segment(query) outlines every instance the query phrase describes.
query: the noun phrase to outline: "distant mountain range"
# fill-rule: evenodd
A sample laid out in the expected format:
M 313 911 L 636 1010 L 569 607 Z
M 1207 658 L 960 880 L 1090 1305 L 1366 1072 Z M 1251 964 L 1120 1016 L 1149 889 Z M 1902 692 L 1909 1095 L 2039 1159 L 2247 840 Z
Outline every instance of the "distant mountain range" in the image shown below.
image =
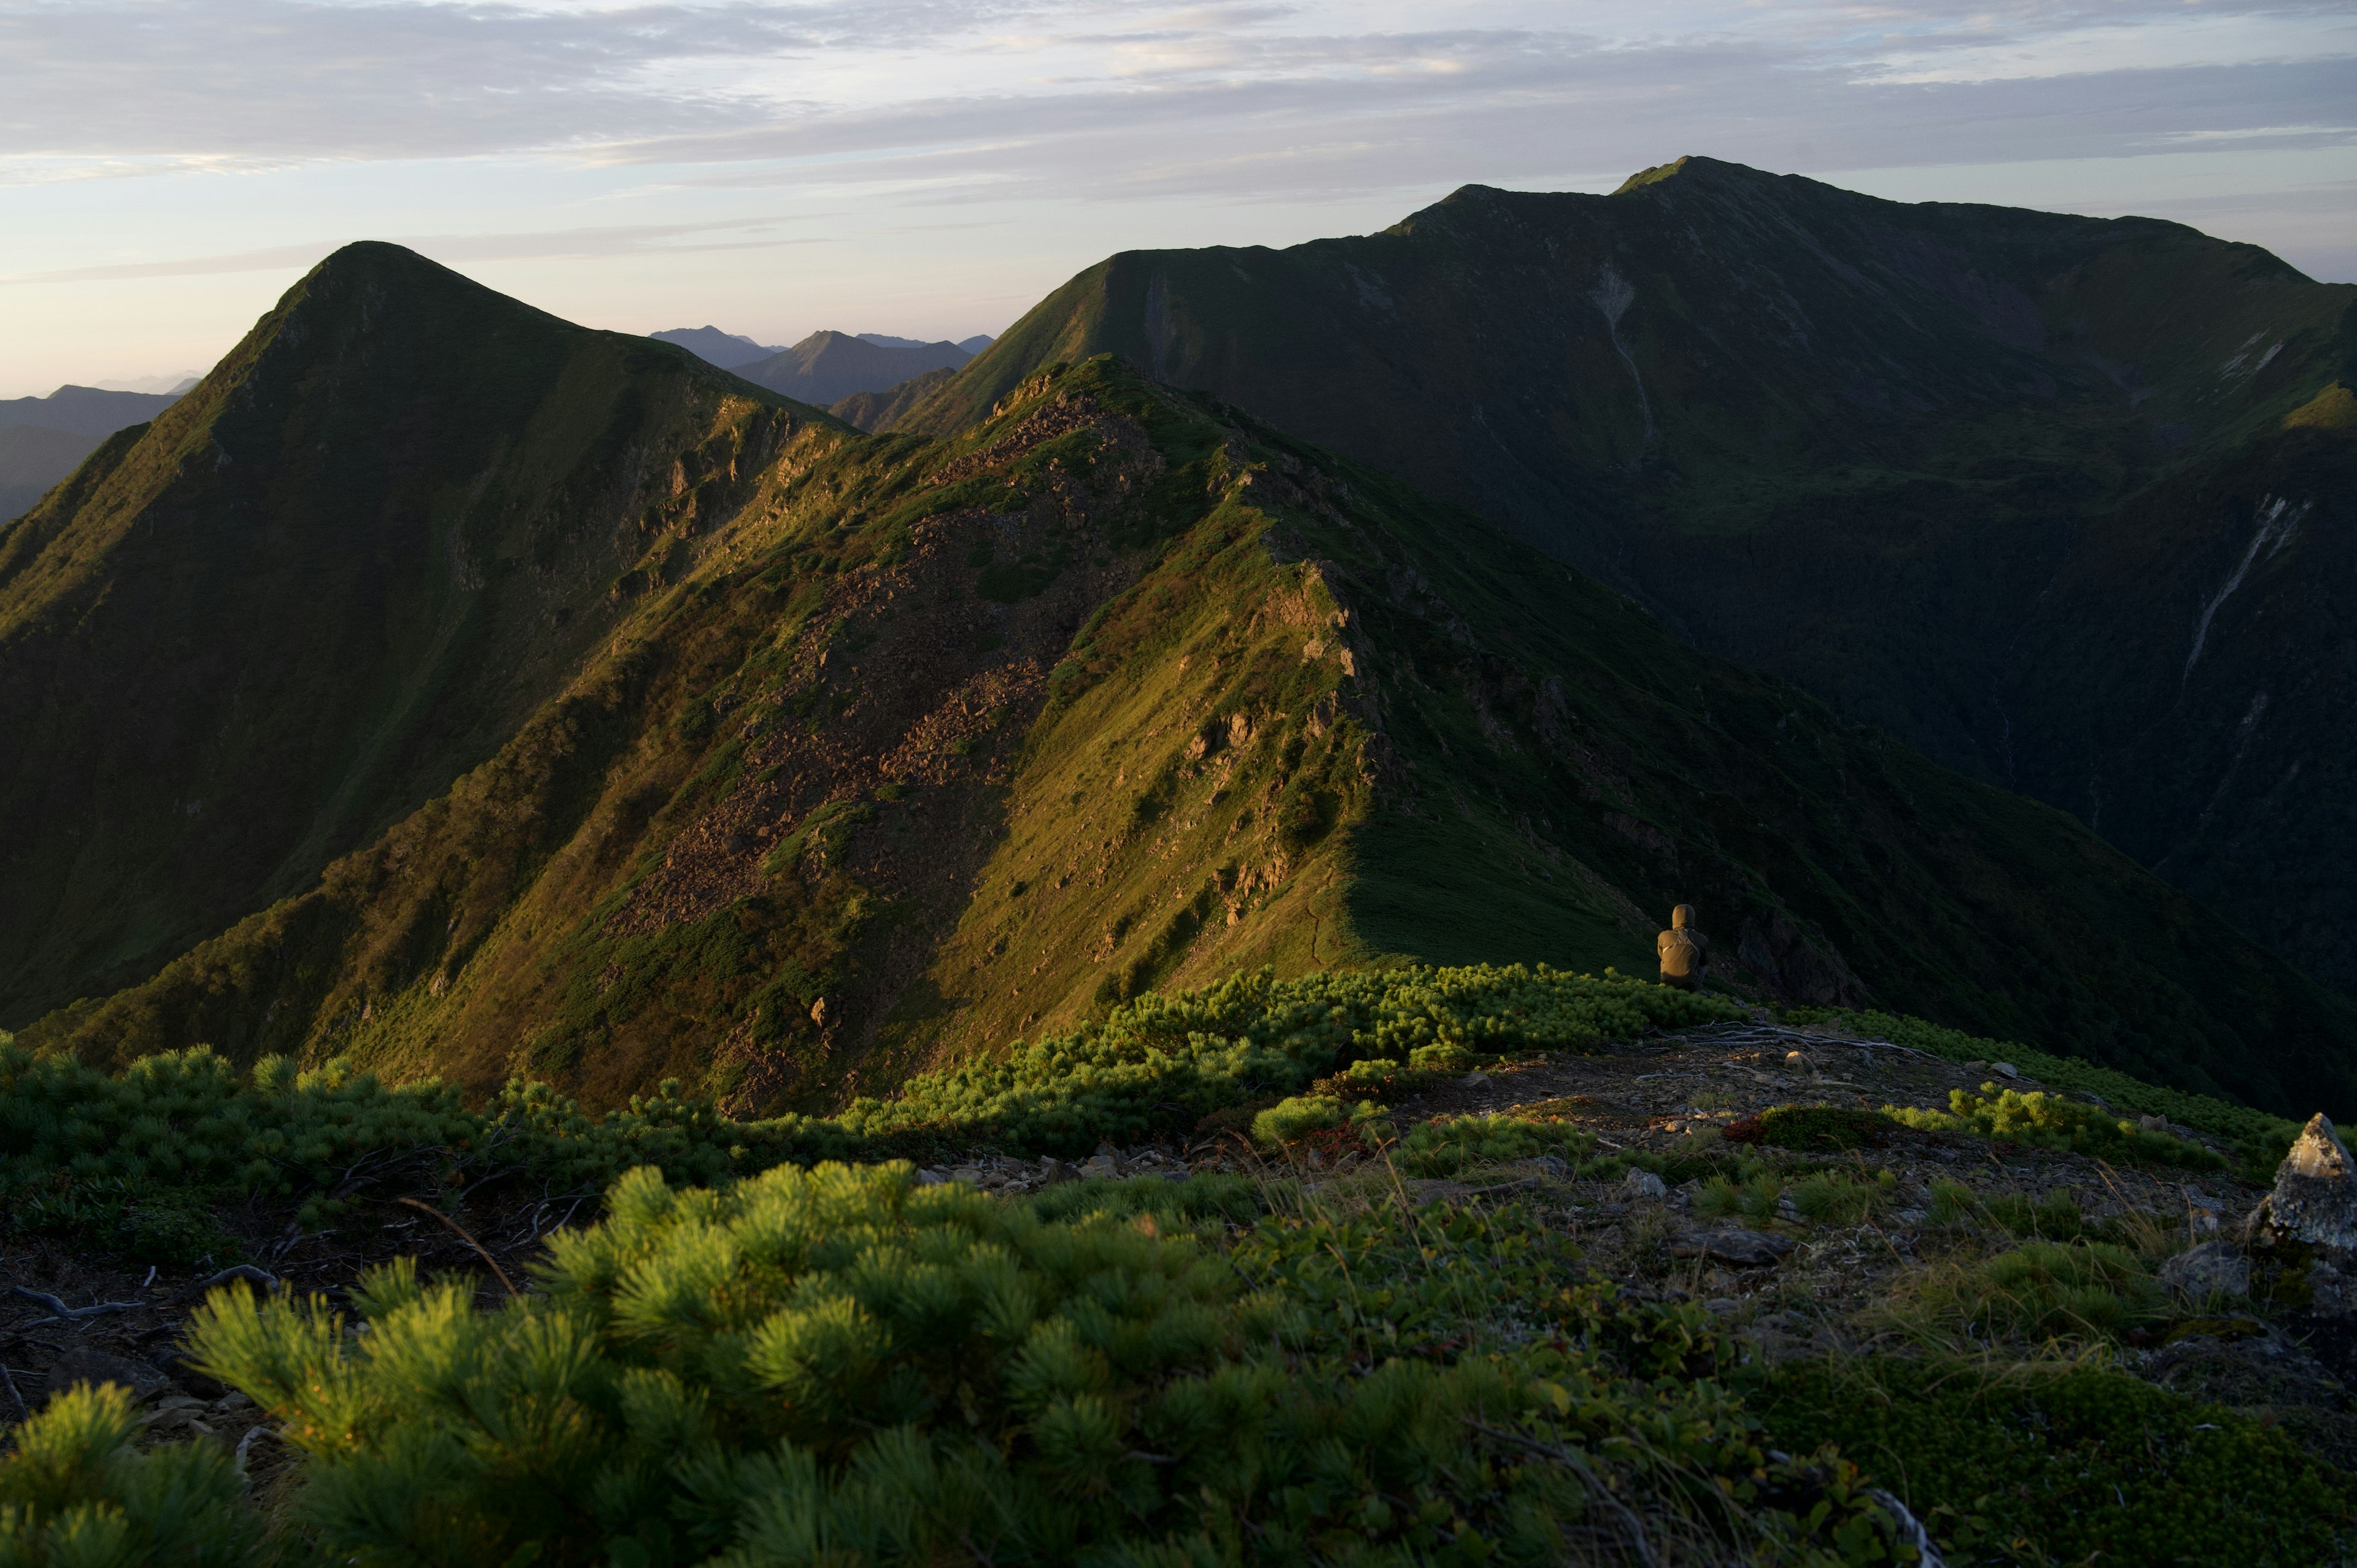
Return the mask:
M 2282 954 L 2353 994 L 2357 986 L 2357 286 L 2317 284 L 2264 251 L 2150 219 L 2094 220 L 1986 206 L 1895 203 L 1701 157 L 1640 173 L 1610 197 L 1466 188 L 1382 233 L 1291 247 L 1123 252 L 1074 277 L 958 374 L 883 427 L 945 436 L 1048 366 L 1109 351 L 1475 510 L 1634 597 L 1691 644 L 1767 669 L 1965 771 L 2063 808 Z
M 156 394 L 97 389 L 69 384 L 44 397 L 0 400 L 0 522 L 19 515 L 53 485 L 71 473 L 100 440 L 120 429 L 149 421 L 177 401 L 181 392 Z
M 1757 998 L 1887 1005 L 2286 1108 L 2357 1106 L 2357 1012 L 2061 813 L 1950 771 L 1791 687 L 1680 643 L 1622 596 L 1458 508 L 1102 355 L 1036 369 L 940 440 L 880 439 L 662 343 L 571 327 L 393 245 L 343 249 L 299 283 L 188 400 L 101 446 L 0 541 L 0 1015 L 26 1045 L 110 1062 L 194 1043 L 487 1086 L 525 1070 L 608 1105 L 673 1077 L 748 1105 L 828 1105 L 1032 1031 L 1069 1027 L 1146 988 L 1410 957 L 1648 970 L 1663 910 L 1698 903 L 1727 981 Z M 936 411 L 1004 346 L 931 394 Z
M 845 334 L 829 330 L 815 332 L 790 349 L 773 348 L 708 326 L 653 333 L 653 338 L 680 346 L 713 364 L 801 400 L 824 405 L 855 394 L 885 393 L 929 371 L 962 367 L 995 339 L 980 334 L 958 343 L 922 341 L 877 333 Z

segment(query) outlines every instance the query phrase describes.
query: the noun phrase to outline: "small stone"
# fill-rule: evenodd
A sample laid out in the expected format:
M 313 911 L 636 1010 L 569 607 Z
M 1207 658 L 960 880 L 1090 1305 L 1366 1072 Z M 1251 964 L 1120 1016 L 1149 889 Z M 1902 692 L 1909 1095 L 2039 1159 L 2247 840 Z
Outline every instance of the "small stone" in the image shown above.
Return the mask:
M 1746 1267 L 1771 1265 L 1792 1250 L 1795 1242 L 1786 1238 L 1742 1229 L 1683 1233 L 1671 1240 L 1669 1250 L 1674 1255 L 1707 1257 Z
M 1621 1184 L 1631 1197 L 1664 1198 L 1668 1193 L 1667 1186 L 1661 1176 L 1646 1170 L 1631 1167 L 1624 1176 Z
M 1803 1051 L 1795 1049 L 1787 1053 L 1784 1059 L 1788 1067 L 1802 1068 L 1807 1066 L 1807 1058 Z
M 2137 1126 L 2141 1131 L 2153 1133 L 2167 1134 L 2170 1126 L 2166 1116 L 2152 1114 L 2144 1114 L 2137 1117 Z
M 2279 1234 L 2310 1245 L 2357 1251 L 2357 1166 L 2330 1121 L 2319 1112 L 2306 1125 L 2278 1168 L 2276 1187 L 2265 1203 L 2272 1228 Z
M 1489 1085 L 1491 1080 L 1489 1076 L 1477 1070 L 1468 1073 L 1459 1080 L 1460 1086 L 1468 1088 L 1480 1088 Z
M 211 1409 L 217 1412 L 224 1414 L 236 1413 L 253 1407 L 254 1402 L 242 1391 L 233 1390 L 213 1402 Z
M 917 1174 L 919 1186 L 931 1186 L 946 1184 L 951 1178 L 941 1172 L 928 1168 L 920 1168 Z
M 2228 1243 L 2215 1240 L 2202 1243 L 2163 1262 L 2156 1275 L 2162 1285 L 2188 1300 L 2198 1301 L 2221 1297 L 2241 1297 L 2249 1294 L 2250 1277 L 2248 1262 L 2239 1251 Z
M 1120 1175 L 1120 1165 L 1118 1160 L 1110 1155 L 1100 1153 L 1082 1162 L 1079 1168 L 1084 1176 L 1095 1177 L 1112 1177 Z
M 1070 1164 L 1049 1155 L 1041 1160 L 1041 1186 L 1053 1186 L 1077 1179 L 1080 1173 Z
M 1560 1156 L 1549 1155 L 1535 1157 L 1528 1163 L 1550 1176 L 1559 1179 L 1567 1177 L 1569 1171 L 1568 1164 Z
M 1996 1061 L 1990 1064 L 1990 1069 L 2000 1077 L 2009 1079 L 2016 1079 L 2021 1077 L 2017 1068 L 2009 1062 Z
M 980 1168 L 974 1166 L 962 1166 L 952 1169 L 949 1174 L 951 1180 L 973 1186 L 981 1186 L 985 1179 L 985 1174 Z

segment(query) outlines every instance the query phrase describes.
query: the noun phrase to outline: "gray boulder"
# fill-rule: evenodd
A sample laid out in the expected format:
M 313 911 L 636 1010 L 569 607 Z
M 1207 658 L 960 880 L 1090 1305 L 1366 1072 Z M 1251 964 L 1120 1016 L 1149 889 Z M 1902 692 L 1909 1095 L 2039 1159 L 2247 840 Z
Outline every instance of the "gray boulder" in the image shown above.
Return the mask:
M 1668 1192 L 1667 1186 L 1659 1175 L 1633 1166 L 1624 1176 L 1622 1185 L 1631 1197 L 1664 1198 Z
M 2208 1241 L 2167 1260 L 2158 1271 L 2158 1283 L 2178 1295 L 2193 1301 L 2248 1295 L 2250 1287 L 2249 1261 L 2230 1243 Z

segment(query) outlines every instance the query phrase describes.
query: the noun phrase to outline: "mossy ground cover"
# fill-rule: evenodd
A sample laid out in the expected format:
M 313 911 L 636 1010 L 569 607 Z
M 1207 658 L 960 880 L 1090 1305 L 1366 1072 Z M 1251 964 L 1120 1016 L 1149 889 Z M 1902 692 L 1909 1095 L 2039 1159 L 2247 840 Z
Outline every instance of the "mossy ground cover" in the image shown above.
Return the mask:
M 361 1165 L 418 1191 L 582 1190 L 638 1165 L 590 1230 L 542 1260 L 571 1260 L 518 1305 L 496 1309 L 394 1269 L 352 1300 L 366 1336 L 334 1336 L 328 1306 L 259 1303 L 215 1348 L 309 1448 L 265 1520 L 188 1472 L 180 1494 L 213 1537 L 366 1554 L 397 1538 L 429 1561 L 499 1560 L 537 1535 L 549 1561 L 800 1562 L 813 1520 L 845 1563 L 908 1562 L 979 1529 L 1005 1562 L 1448 1561 L 1478 1534 L 1492 1560 L 1637 1557 L 1627 1519 L 1598 1503 L 1599 1484 L 1631 1510 L 1659 1559 L 1857 1562 L 1896 1560 L 1866 1489 L 1908 1477 L 1870 1401 L 1806 1442 L 1781 1384 L 1722 1315 L 1665 1294 L 1667 1259 L 1609 1284 L 1563 1198 L 1620 1200 L 1632 1163 L 1687 1183 L 1698 1219 L 1786 1230 L 1813 1246 L 1893 1219 L 1892 1148 L 1604 1150 L 1560 1099 L 1510 1112 L 1415 1115 L 1415 1093 L 1465 1089 L 1428 1069 L 1412 1094 L 1343 1097 L 1444 1049 L 1496 1075 L 1541 1057 L 1570 1065 L 1659 1004 L 1716 1006 L 1658 987 L 1498 969 L 1242 982 L 1117 1008 L 1096 1032 L 1039 1041 L 1001 1077 L 923 1079 L 906 1111 L 866 1122 L 737 1123 L 675 1094 L 597 1120 L 537 1085 L 477 1111 L 439 1091 L 178 1058 L 116 1078 L 15 1054 L 6 1147 L 19 1182 L 190 1194 L 257 1183 L 333 1226 L 342 1174 Z M 2126 1223 L 1959 1183 L 1933 1192 L 1922 1266 L 1893 1283 L 1889 1344 L 1910 1356 L 2094 1359 L 2177 1323 L 2151 1283 L 2158 1241 Z M 2180 1518 L 2185 1541 L 2250 1524 L 2276 1562 L 2341 1528 L 2338 1472 L 2310 1466 L 2204 1524 L 2163 1495 L 2188 1477 L 2276 1464 L 2281 1440 L 2187 1403 L 2199 1452 L 2140 1476 L 2116 1458 L 2118 1421 L 2033 1404 L 1970 1427 L 1991 1484 L 1930 1520 L 1953 1562 L 2079 1561 L 2083 1540 L 2140 1541 L 2145 1516 Z M 1265 1175 L 1075 1181 L 1017 1198 L 917 1184 L 907 1167 L 807 1171 L 807 1161 L 964 1126 L 1080 1136 L 1149 1110 L 1180 1132 L 1199 1102 L 1250 1105 L 1334 1100 L 1367 1177 L 1273 1162 Z M 75 1507 L 118 1508 L 130 1540 L 156 1529 L 131 1456 L 94 1442 L 17 1527 L 38 1553 Z M 2069 1531 L 2041 1515 L 2036 1467 L 2050 1460 L 2117 1480 L 2068 1493 Z M 845 1376 L 891 1400 L 892 1428 L 841 1423 Z M 1428 1175 L 1488 1196 L 1469 1204 L 1401 1186 Z M 104 1410 L 68 1404 L 56 1431 L 103 1428 Z M 1233 1440 L 1209 1445 L 1186 1436 L 1199 1415 Z M 516 1476 L 535 1487 L 530 1507 L 501 1501 Z M 1122 1544 L 1091 1557 L 1081 1543 L 1111 1530 Z
M 2357 1515 L 2357 1485 L 2277 1430 L 2103 1368 L 2013 1367 L 1934 1359 L 1874 1358 L 1793 1363 L 1770 1376 L 1753 1400 L 1770 1441 L 1803 1450 L 1831 1439 L 1929 1522 L 1959 1564 L 2146 1563 L 2187 1568 L 2228 1563 L 2277 1568 L 2337 1562 Z

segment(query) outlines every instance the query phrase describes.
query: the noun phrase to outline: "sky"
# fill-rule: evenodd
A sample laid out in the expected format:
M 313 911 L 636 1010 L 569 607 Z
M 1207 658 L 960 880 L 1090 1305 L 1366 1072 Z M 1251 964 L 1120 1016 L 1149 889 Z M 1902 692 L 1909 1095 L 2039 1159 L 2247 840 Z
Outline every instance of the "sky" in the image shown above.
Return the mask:
M 998 332 L 1069 275 L 1124 248 L 1286 243 L 1383 228 L 1469 182 L 1523 189 L 1609 190 L 1633 170 L 1698 153 L 1905 200 L 1947 199 L 2166 218 L 2270 248 L 2317 278 L 2357 282 L 2357 5 L 2224 0 L 1845 4 L 1789 0 L 1320 0 L 1182 6 L 1079 0 L 732 0 L 717 5 L 449 0 L 0 0 L 0 398 L 205 370 L 320 257 L 351 239 L 391 239 L 571 320 L 631 333 L 708 324 L 780 345 L 823 328 L 931 338 Z

